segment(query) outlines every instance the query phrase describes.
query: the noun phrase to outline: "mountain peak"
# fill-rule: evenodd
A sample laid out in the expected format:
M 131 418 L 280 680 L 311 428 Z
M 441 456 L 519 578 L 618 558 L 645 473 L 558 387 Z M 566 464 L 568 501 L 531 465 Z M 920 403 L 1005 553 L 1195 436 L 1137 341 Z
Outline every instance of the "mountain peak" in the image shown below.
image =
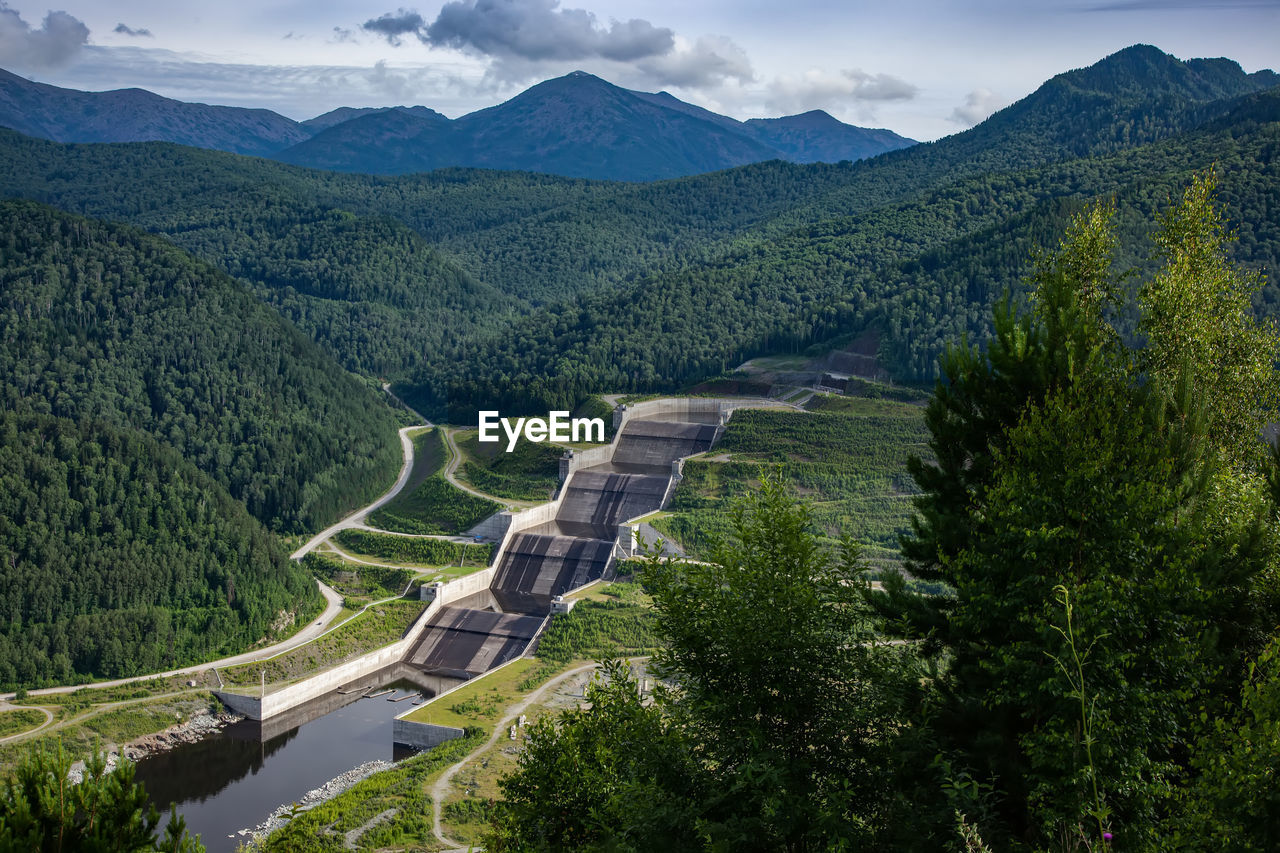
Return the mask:
M 1236 62 L 1223 59 L 1192 59 L 1184 61 L 1151 45 L 1135 44 L 1114 53 L 1087 67 L 1063 73 L 1048 81 L 1043 88 L 1062 87 L 1120 95 L 1147 97 L 1162 93 L 1202 100 L 1213 100 L 1240 94 L 1242 89 L 1253 89 L 1255 85 Z
M 763 125 L 786 126 L 794 128 L 813 129 L 835 129 L 851 127 L 832 116 L 824 110 L 816 109 L 799 114 L 772 118 L 748 119 L 747 124 Z

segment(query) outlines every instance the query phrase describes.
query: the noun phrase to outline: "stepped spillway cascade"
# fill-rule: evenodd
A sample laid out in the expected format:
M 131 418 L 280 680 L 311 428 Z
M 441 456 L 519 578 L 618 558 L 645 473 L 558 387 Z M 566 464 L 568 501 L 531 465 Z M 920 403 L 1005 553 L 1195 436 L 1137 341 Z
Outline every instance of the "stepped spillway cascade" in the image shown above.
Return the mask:
M 419 641 L 407 656 L 406 662 L 429 674 L 468 679 L 520 656 L 541 628 L 544 619 L 539 617 L 447 606 L 427 628 Z
M 599 448 L 567 453 L 561 461 L 562 488 L 554 501 L 519 512 L 506 511 L 488 520 L 500 541 L 492 566 L 451 581 L 422 587 L 423 598 L 432 600 L 425 613 L 399 641 L 291 684 L 271 689 L 216 692 L 226 706 L 255 720 L 276 719 L 305 704 L 330 697 L 346 699 L 352 685 L 368 686 L 370 674 L 393 668 L 434 693 L 449 689 L 448 681 L 466 681 L 531 652 L 559 597 L 597 581 L 610 578 L 616 560 L 634 554 L 637 519 L 663 507 L 680 477 L 681 459 L 710 449 L 719 436 L 726 418 L 745 401 L 665 398 L 615 410 L 615 442 Z
M 554 522 L 545 526 L 562 535 L 576 537 L 591 537 L 611 540 L 616 536 L 618 524 L 660 508 L 670 482 L 670 463 L 664 475 L 625 474 L 602 471 L 603 466 L 581 470 L 575 474 L 565 489 L 565 495 Z M 544 532 L 541 526 L 534 532 Z
M 673 464 L 684 457 L 709 450 L 719 433 L 720 414 L 686 413 L 661 419 L 632 419 L 625 423 L 609 462 L 575 471 L 564 484 L 555 519 L 513 534 L 501 554 L 490 590 L 494 606 L 506 614 L 522 614 L 535 619 L 548 615 L 554 598 L 608 576 L 615 559 L 619 524 L 661 508 L 668 497 L 674 478 Z M 412 653 L 410 663 L 432 672 L 452 671 L 479 674 L 520 654 L 510 622 L 492 621 L 493 613 L 450 606 L 435 617 Z
M 491 591 L 499 607 L 508 612 L 548 614 L 554 596 L 600 579 L 608 568 L 614 547 L 613 540 L 533 533 L 521 533 L 514 537 L 504 556 Z

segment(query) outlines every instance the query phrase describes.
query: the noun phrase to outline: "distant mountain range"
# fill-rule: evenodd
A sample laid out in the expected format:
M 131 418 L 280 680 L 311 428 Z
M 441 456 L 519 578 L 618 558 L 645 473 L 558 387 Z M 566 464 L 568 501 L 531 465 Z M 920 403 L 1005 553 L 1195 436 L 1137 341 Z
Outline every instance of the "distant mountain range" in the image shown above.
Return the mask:
M 172 100 L 138 88 L 92 93 L 35 83 L 0 69 L 0 124 L 31 136 L 62 142 L 124 142 L 163 141 L 242 154 L 265 156 L 308 138 L 312 131 L 287 118 L 269 110 L 204 105 Z
M 783 118 L 740 121 L 683 102 L 668 93 L 645 93 L 624 89 L 581 71 L 540 83 L 504 103 L 451 120 L 428 107 L 340 108 L 300 123 L 268 110 L 205 105 L 172 100 L 141 89 L 85 92 L 36 83 L 0 69 L 0 124 L 28 135 L 60 142 L 118 142 L 165 141 L 234 153 L 268 157 L 293 164 L 336 171 L 399 174 L 459 166 L 542 172 L 572 177 L 640 181 L 679 177 L 775 159 L 800 163 L 853 161 L 912 145 L 914 141 L 882 129 L 867 129 L 844 124 L 821 110 Z

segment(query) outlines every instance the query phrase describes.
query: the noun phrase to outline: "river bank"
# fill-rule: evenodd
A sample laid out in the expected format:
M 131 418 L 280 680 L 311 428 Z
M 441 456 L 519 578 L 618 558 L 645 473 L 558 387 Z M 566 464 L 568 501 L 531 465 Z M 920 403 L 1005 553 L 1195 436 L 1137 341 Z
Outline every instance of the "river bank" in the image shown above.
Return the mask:
M 247 839 L 247 843 L 250 850 L 269 835 L 289 822 L 296 813 L 310 809 L 341 794 L 359 782 L 378 772 L 392 768 L 394 763 L 383 760 L 373 760 L 360 765 L 335 777 L 321 786 L 306 792 L 296 803 L 282 804 L 261 823 L 251 829 L 242 829 L 236 834 Z
M 185 721 L 158 732 L 143 735 L 106 754 L 106 770 L 111 773 L 118 765 L 121 757 L 133 762 L 174 749 L 181 745 L 196 743 L 236 722 L 243 720 L 243 716 L 227 712 L 215 713 L 207 711 L 195 714 Z M 72 763 L 68 778 L 77 785 L 82 781 L 86 762 L 82 760 Z

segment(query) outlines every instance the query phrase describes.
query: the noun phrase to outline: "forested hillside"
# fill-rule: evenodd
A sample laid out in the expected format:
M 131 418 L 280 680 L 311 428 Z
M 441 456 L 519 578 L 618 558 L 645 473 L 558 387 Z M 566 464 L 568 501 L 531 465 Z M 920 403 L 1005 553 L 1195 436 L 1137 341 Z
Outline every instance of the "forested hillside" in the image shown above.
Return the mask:
M 386 487 L 400 466 L 394 416 L 371 389 L 339 370 L 310 340 L 230 279 L 162 241 L 130 229 L 91 222 L 30 203 L 0 203 L 0 400 L 8 411 L 19 408 L 80 422 L 90 419 L 145 433 L 168 445 L 215 480 L 264 524 L 285 531 L 313 530 Z
M 1115 193 L 1131 202 L 1131 224 L 1121 223 L 1121 260 L 1143 263 L 1141 218 L 1193 170 L 1221 163 L 1228 216 L 1249 223 L 1236 258 L 1258 268 L 1275 263 L 1276 225 L 1253 211 L 1273 209 L 1277 187 L 1273 154 L 1280 103 L 1271 72 L 1246 73 L 1228 60 L 1178 60 L 1151 47 L 1135 45 L 1087 68 L 1059 75 L 1026 98 L 965 133 L 853 164 L 801 166 L 776 162 L 641 186 L 515 173 L 451 170 L 393 178 L 331 174 L 168 145 L 63 146 L 0 133 L 0 190 L 93 216 L 124 220 L 156 232 L 247 283 L 352 370 L 394 381 L 420 410 L 468 421 L 480 406 L 524 410 L 569 407 L 591 392 L 668 391 L 721 372 L 754 354 L 833 346 L 871 328 L 879 334 L 882 366 L 899 379 L 929 380 L 944 341 L 958 334 L 986 337 L 989 305 L 1007 289 L 1020 290 L 1035 239 L 1054 232 L 1085 199 Z M 1269 290 L 1259 297 L 1261 308 L 1277 300 Z
M 374 390 L 342 371 L 310 340 L 230 278 L 154 236 L 57 212 L 34 202 L 0 202 L 0 615 L 0 689 L 153 672 L 243 649 L 263 637 L 287 633 L 318 610 L 321 600 L 307 573 L 288 560 L 283 544 L 267 530 L 312 530 L 386 487 L 400 465 L 395 418 Z
M 210 477 L 199 471 L 178 452 L 138 432 L 96 420 L 80 421 L 32 413 L 24 400 L 17 411 L 0 412 L 0 689 L 72 683 L 90 676 L 114 677 L 156 672 L 242 650 L 275 629 L 287 633 L 314 614 L 322 603 L 309 576 L 289 561 L 281 545 Z
M 1060 228 L 1086 197 L 1115 194 L 1135 212 L 1121 226 L 1122 260 L 1142 263 L 1143 216 L 1172 193 L 1190 172 L 1218 163 L 1223 173 L 1223 198 L 1230 221 L 1247 223 L 1235 257 L 1251 267 L 1274 268 L 1280 252 L 1280 224 L 1266 212 L 1280 206 L 1280 169 L 1275 156 L 1280 144 L 1280 91 L 1250 99 L 1226 121 L 1167 141 L 1106 157 L 1074 159 L 1038 169 L 972 178 L 857 216 L 830 219 L 768 241 L 750 243 L 719 260 L 549 308 L 522 319 L 469 352 L 465 377 L 457 366 L 427 360 L 417 378 L 420 405 L 445 400 L 460 417 L 483 401 L 507 407 L 565 407 L 593 389 L 663 391 L 726 370 L 752 355 L 796 350 L 873 327 L 882 333 L 881 358 L 898 378 L 929 379 L 946 341 L 965 334 L 979 340 L 988 335 L 989 306 L 1007 290 L 1020 292 L 1035 240 Z M 1274 306 L 1280 294 L 1273 282 L 1259 297 L 1260 307 Z

